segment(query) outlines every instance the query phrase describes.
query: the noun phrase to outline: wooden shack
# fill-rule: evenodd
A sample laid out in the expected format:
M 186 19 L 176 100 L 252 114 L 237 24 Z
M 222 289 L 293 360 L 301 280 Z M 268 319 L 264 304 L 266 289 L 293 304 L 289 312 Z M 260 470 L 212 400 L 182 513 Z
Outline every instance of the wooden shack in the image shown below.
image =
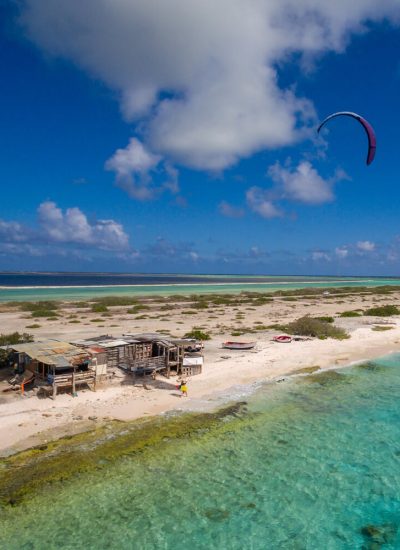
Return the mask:
M 107 363 L 107 370 L 118 367 L 138 375 L 147 374 L 151 374 L 155 372 L 161 372 L 168 377 L 173 373 L 181 374 L 184 354 L 184 346 L 165 338 L 165 336 L 155 333 L 147 333 L 143 334 L 124 334 L 121 338 L 117 338 L 107 335 L 85 340 L 79 340 L 72 343 L 89 350 L 96 346 L 100 347 L 106 353 Z
M 37 382 L 44 387 L 49 386 L 52 390 L 52 397 L 55 398 L 59 388 L 70 388 L 74 395 L 78 386 L 87 385 L 94 390 L 96 385 L 96 377 L 95 372 L 91 364 L 91 354 L 86 350 L 62 341 L 48 339 L 32 343 L 18 344 L 10 346 L 14 355 L 13 361 L 20 366 L 22 365 L 27 369 L 34 372 Z

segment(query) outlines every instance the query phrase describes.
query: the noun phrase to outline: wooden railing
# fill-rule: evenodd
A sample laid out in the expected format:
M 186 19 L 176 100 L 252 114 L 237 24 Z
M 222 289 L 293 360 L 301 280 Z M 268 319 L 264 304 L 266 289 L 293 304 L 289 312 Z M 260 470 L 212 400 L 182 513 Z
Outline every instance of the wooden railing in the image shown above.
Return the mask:
M 73 395 L 76 391 L 76 386 L 86 384 L 93 387 L 91 388 L 95 391 L 96 380 L 95 371 L 93 370 L 90 370 L 82 372 L 74 372 L 70 373 L 62 374 L 51 375 L 50 381 L 52 380 L 53 395 L 52 396 L 54 400 L 56 396 L 58 388 L 65 387 L 71 387 Z

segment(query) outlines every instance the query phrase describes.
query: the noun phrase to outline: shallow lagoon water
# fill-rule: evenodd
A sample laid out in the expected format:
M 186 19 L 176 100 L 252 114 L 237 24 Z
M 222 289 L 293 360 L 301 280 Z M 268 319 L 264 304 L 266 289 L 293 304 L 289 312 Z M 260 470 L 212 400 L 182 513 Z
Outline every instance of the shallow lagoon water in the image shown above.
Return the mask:
M 275 276 L 169 275 L 87 274 L 12 274 L 0 273 L 0 302 L 31 300 L 81 300 L 105 296 L 162 296 L 213 293 L 238 293 L 243 291 L 260 292 L 273 292 L 279 290 L 292 290 L 312 288 L 321 288 L 332 289 L 345 286 L 353 287 L 400 286 L 400 279 L 396 278 L 331 277 Z
M 101 470 L 76 476 L 73 480 L 44 487 L 42 492 L 16 506 L 0 509 L 0 547 L 7 549 L 160 549 L 208 548 L 229 549 L 315 549 L 400 548 L 400 355 L 392 355 L 375 362 L 339 370 L 289 379 L 282 383 L 263 386 L 249 399 L 245 411 L 225 416 L 213 426 L 155 446 L 135 455 L 102 465 Z

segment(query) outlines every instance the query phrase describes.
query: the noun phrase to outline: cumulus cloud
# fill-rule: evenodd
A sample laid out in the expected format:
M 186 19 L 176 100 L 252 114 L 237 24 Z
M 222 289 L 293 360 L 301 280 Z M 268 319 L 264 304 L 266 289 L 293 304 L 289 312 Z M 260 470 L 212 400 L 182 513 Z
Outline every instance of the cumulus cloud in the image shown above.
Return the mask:
M 302 161 L 294 169 L 282 166 L 279 162 L 276 163 L 268 169 L 268 175 L 275 183 L 281 187 L 282 193 L 282 198 L 294 201 L 302 202 L 308 204 L 320 204 L 332 201 L 334 197 L 332 190 L 332 181 L 326 180 L 320 176 L 316 169 L 307 161 Z
M 324 261 L 329 262 L 331 261 L 331 257 L 329 253 L 321 251 L 314 251 L 311 253 L 311 257 L 313 261 Z
M 370 252 L 374 251 L 376 247 L 375 243 L 367 240 L 365 241 L 361 241 L 357 242 L 356 246 L 359 251 L 366 252 Z
M 338 258 L 343 259 L 347 258 L 349 254 L 349 251 L 347 247 L 341 246 L 343 247 L 336 247 L 335 249 L 335 253 Z
M 254 186 L 247 190 L 246 195 L 246 200 L 248 205 L 250 209 L 265 218 L 272 218 L 281 217 L 283 214 L 281 210 L 275 206 L 269 198 L 269 192 L 264 190 L 259 187 Z
M 236 207 L 232 205 L 225 201 L 222 201 L 219 205 L 219 210 L 222 215 L 228 217 L 234 218 L 238 218 L 243 217 L 245 212 L 243 208 Z
M 63 0 L 21 0 L 21 22 L 30 38 L 48 54 L 69 59 L 119 93 L 122 111 L 127 121 L 135 121 L 137 131 L 143 138 L 150 155 L 162 155 L 169 161 L 201 169 L 223 169 L 263 148 L 274 148 L 292 144 L 308 135 L 308 129 L 315 121 L 315 113 L 310 100 L 300 97 L 291 89 L 283 89 L 278 82 L 277 67 L 298 57 L 304 61 L 329 51 L 342 52 L 353 33 L 367 32 L 367 22 L 386 19 L 398 23 L 399 17 L 398 0 L 362 0 L 327 2 L 316 0 L 193 0 L 188 4 L 187 0 L 120 0 L 86 0 L 82 2 L 67 2 Z M 132 196 L 147 194 L 132 175 L 136 166 L 122 177 L 133 177 L 130 186 Z
M 135 138 L 131 138 L 127 147 L 122 149 L 118 149 L 114 154 L 106 163 L 106 169 L 115 172 L 117 184 L 133 198 L 141 200 L 148 200 L 153 198 L 155 190 L 151 186 L 151 180 L 149 176 L 150 171 L 156 168 L 162 157 L 153 154 L 147 150 L 141 142 Z
M 293 167 L 289 157 L 283 166 L 279 161 L 268 168 L 267 174 L 274 184 L 273 187 L 264 190 L 259 187 L 253 187 L 248 190 L 246 196 L 248 206 L 255 212 L 266 218 L 278 217 L 285 215 L 278 205 L 277 207 L 277 202 L 282 201 L 287 201 L 298 202 L 310 205 L 317 205 L 333 201 L 334 197 L 333 191 L 335 183 L 341 180 L 350 179 L 348 175 L 341 169 L 336 170 L 333 176 L 327 178 L 323 178 L 307 159 L 302 161 L 297 165 Z
M 252 245 L 249 249 L 239 250 L 231 250 L 221 249 L 217 250 L 215 256 L 218 261 L 222 261 L 225 263 L 229 263 L 242 262 L 254 264 L 260 262 L 258 261 L 269 259 L 272 253 L 262 249 L 256 245 Z
M 172 243 L 169 239 L 162 237 L 158 237 L 155 242 L 152 243 L 143 248 L 142 252 L 142 256 L 146 258 L 157 259 L 163 260 L 167 259 L 172 262 L 175 262 L 184 259 L 189 259 L 196 262 L 200 259 L 199 253 L 194 248 L 193 242 L 184 242 Z
M 5 221 L 0 219 L 0 240 L 8 243 L 13 242 L 17 243 L 26 241 L 28 238 L 28 234 L 24 226 L 18 222 L 12 221 Z
M 115 253 L 122 252 L 133 252 L 129 243 L 129 238 L 122 225 L 114 220 L 104 220 L 100 219 L 90 221 L 86 215 L 77 207 L 69 208 L 64 211 L 51 201 L 45 201 L 39 205 L 37 212 L 38 216 L 37 223 L 33 227 L 14 221 L 0 220 L 0 253 L 5 254 L 36 256 L 42 256 L 48 254 L 66 254 L 73 255 L 81 248 L 106 251 Z M 59 247 L 60 243 L 65 244 L 67 248 Z M 86 254 L 86 260 L 90 256 Z
M 77 207 L 66 209 L 64 213 L 54 202 L 46 201 L 41 204 L 38 209 L 38 216 L 39 222 L 47 238 L 54 242 L 81 244 L 95 246 L 102 249 L 109 250 L 125 250 L 129 248 L 129 237 L 125 232 L 121 224 L 113 220 L 96 220 L 90 223 L 86 215 Z

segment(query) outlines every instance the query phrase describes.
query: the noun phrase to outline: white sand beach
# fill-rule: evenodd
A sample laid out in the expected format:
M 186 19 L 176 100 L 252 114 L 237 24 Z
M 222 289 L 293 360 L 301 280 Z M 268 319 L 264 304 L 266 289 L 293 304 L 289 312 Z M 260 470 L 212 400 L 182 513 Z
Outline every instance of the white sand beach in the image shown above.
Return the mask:
M 78 314 L 85 319 L 86 326 L 71 324 L 64 320 L 40 321 L 41 327 L 34 330 L 27 328 L 33 321 L 19 312 L 5 308 L 0 314 L 1 332 L 25 331 L 33 333 L 36 339 L 47 337 L 70 341 L 74 339 L 106 333 L 116 335 L 131 331 L 158 331 L 161 327 L 175 335 L 183 335 L 195 324 L 211 334 L 211 340 L 205 342 L 203 371 L 201 375 L 191 377 L 188 382 L 189 397 L 180 397 L 175 378 L 167 379 L 160 375 L 154 381 L 128 375 L 118 369 L 109 383 L 93 392 L 83 388 L 75 398 L 69 393 L 59 394 L 56 399 L 40 398 L 30 392 L 22 395 L 17 392 L 0 394 L 0 455 L 5 455 L 65 435 L 88 429 L 107 419 L 130 420 L 174 410 L 203 410 L 221 403 L 221 397 L 240 393 L 240 389 L 259 381 L 272 381 L 309 367 L 324 369 L 345 365 L 400 351 L 400 317 L 392 317 L 384 319 L 364 316 L 349 318 L 336 317 L 335 324 L 346 329 L 351 337 L 345 340 L 313 339 L 285 344 L 273 342 L 272 337 L 278 331 L 269 329 L 236 337 L 231 336 L 232 326 L 254 326 L 255 322 L 286 322 L 304 315 L 338 315 L 342 311 L 360 309 L 383 303 L 399 304 L 400 298 L 397 292 L 388 297 L 349 297 L 336 301 L 327 296 L 290 302 L 277 298 L 271 303 L 255 308 L 220 307 L 193 313 L 190 317 L 182 313 L 188 306 L 170 308 L 167 320 L 162 315 L 134 321 L 117 308 L 112 318 L 105 318 L 104 326 L 93 328 L 94 313 Z M 255 349 L 247 351 L 234 351 L 221 348 L 226 339 L 243 341 L 256 340 Z M 245 319 L 233 321 L 238 314 Z M 387 330 L 376 330 L 378 326 Z

